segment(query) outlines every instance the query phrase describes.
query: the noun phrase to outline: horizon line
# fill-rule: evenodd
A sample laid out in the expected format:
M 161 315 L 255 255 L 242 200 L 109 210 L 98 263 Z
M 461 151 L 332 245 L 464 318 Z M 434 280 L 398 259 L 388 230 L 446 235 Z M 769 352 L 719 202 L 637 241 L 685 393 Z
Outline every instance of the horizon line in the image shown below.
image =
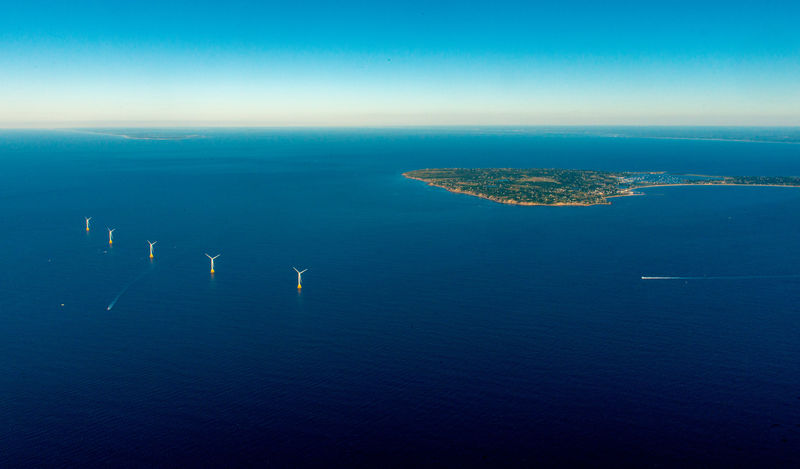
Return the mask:
M 800 129 L 800 124 L 704 124 L 692 123 L 668 124 L 595 123 L 553 124 L 482 124 L 478 123 L 472 124 L 361 124 L 256 124 L 182 123 L 147 123 L 133 122 L 131 123 L 114 123 L 46 125 L 15 125 L 7 126 L 0 124 L 0 130 L 79 130 L 102 129 L 150 129 L 159 128 L 182 129 L 198 129 L 202 128 L 215 129 L 315 129 L 387 129 L 442 128 L 625 128 L 750 128 L 773 128 Z

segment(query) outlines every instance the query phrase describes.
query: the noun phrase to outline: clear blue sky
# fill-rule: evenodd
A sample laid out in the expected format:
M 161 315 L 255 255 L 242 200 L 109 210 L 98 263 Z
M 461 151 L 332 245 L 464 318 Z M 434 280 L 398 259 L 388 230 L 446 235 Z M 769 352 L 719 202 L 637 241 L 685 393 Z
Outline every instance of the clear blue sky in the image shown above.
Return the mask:
M 83 125 L 316 125 L 563 124 L 800 125 L 800 1 L 596 1 L 517 1 L 291 2 L 194 1 L 178 2 L 53 2 L 0 0 L 0 127 Z

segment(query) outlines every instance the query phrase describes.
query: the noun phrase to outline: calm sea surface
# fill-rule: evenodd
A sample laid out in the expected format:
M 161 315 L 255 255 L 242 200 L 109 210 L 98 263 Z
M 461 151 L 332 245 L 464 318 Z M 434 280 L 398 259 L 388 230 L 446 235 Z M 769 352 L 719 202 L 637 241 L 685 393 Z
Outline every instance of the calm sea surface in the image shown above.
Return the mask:
M 800 457 L 800 189 L 751 187 L 663 187 L 594 207 L 517 207 L 450 193 L 401 177 L 402 171 L 430 167 L 557 167 L 609 170 L 646 170 L 733 175 L 800 175 L 800 144 L 750 141 L 746 130 L 730 131 L 734 141 L 669 139 L 662 128 L 623 136 L 611 130 L 569 133 L 534 129 L 275 130 L 130 131 L 138 136 L 199 134 L 203 139 L 141 140 L 81 132 L 0 131 L 0 260 L 0 466 L 106 465 L 115 467 L 213 465 L 332 466 L 528 466 L 540 463 L 659 466 L 692 465 L 794 466 Z M 640 276 L 753 277 L 645 282 Z M 292 267 L 308 268 L 300 294 Z M 205 253 L 220 255 L 212 278 Z M 147 259 L 147 240 L 156 241 L 154 261 Z M 108 247 L 106 226 L 116 228 L 113 247 Z M 85 232 L 83 216 L 92 216 L 92 231 Z M 713 138 L 726 137 L 726 129 L 714 129 Z

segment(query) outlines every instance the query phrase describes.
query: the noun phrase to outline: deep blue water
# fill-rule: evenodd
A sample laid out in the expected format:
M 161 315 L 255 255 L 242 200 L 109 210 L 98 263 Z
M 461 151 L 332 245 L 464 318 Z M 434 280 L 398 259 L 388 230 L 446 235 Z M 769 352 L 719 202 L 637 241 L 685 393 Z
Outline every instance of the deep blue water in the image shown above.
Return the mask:
M 428 167 L 559 167 L 616 170 L 660 170 L 706 174 L 800 175 L 800 144 L 650 139 L 642 129 L 633 138 L 489 129 L 307 130 L 192 130 L 206 138 L 186 140 L 141 140 L 66 131 L 0 131 L 0 212 L 3 224 L 0 281 L 0 466 L 109 465 L 114 467 L 212 465 L 331 466 L 528 466 L 540 463 L 655 466 L 696 465 L 792 466 L 800 463 L 800 266 L 800 189 L 745 187 L 664 187 L 595 207 L 516 207 L 450 193 L 401 177 L 403 171 Z M 767 278 L 643 282 L 642 276 L 774 276 Z M 300 294 L 291 267 L 308 268 Z M 212 278 L 205 253 L 221 253 Z M 155 261 L 148 260 L 146 239 L 157 240 Z M 108 247 L 105 225 L 116 228 L 113 248 Z M 85 233 L 83 216 L 92 216 L 93 231 Z M 106 306 L 128 286 L 111 311 Z

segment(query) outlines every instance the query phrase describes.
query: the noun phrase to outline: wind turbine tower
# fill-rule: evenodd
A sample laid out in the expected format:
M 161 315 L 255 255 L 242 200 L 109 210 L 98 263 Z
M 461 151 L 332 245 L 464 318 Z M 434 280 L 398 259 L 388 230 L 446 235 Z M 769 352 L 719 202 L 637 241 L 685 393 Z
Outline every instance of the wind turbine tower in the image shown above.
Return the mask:
M 293 267 L 293 268 L 297 273 L 298 279 L 298 283 L 297 288 L 300 289 L 302 288 L 302 274 L 308 270 L 309 269 L 305 269 L 301 271 L 300 272 L 297 268 Z
M 92 217 L 85 217 L 86 223 L 86 231 L 89 232 L 90 230 L 90 221 Z
M 115 230 L 116 229 L 106 228 L 108 229 L 109 239 L 109 245 L 112 245 L 113 243 L 113 233 Z
M 213 257 L 206 253 L 205 255 L 210 259 L 211 266 L 210 273 L 213 274 L 214 274 L 214 260 L 220 256 L 220 254 L 213 256 Z
M 149 245 L 150 254 L 149 252 L 149 255 L 150 259 L 152 259 L 154 258 L 153 247 L 157 242 L 158 241 L 152 242 L 151 243 L 148 239 L 147 241 Z

